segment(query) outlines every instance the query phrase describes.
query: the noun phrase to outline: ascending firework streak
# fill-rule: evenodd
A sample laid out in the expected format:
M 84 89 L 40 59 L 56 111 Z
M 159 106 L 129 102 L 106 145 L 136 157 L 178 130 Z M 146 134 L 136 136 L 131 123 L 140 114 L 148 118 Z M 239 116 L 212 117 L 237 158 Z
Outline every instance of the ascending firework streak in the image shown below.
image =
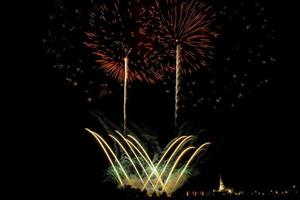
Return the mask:
M 177 40 L 176 49 L 176 74 L 175 91 L 175 128 L 177 128 L 178 113 L 179 107 L 180 93 L 179 89 L 180 90 L 181 71 L 181 45 Z
M 128 57 L 125 57 L 124 60 L 124 86 L 123 103 L 123 128 L 124 134 L 126 134 L 127 122 L 127 110 L 126 112 L 127 106 L 127 90 L 128 74 Z
M 160 41 L 166 46 L 177 49 L 174 51 L 168 51 L 165 56 L 167 60 L 171 57 L 176 57 L 175 72 L 176 72 L 175 101 L 175 127 L 178 127 L 178 113 L 180 101 L 180 89 L 181 85 L 180 82 L 183 73 L 187 74 L 200 68 L 207 65 L 209 60 L 211 60 L 213 56 L 213 42 L 217 35 L 211 26 L 215 20 L 215 15 L 210 7 L 196 0 L 157 0 L 156 4 L 161 16 L 161 21 L 160 26 L 162 39 Z M 184 67 L 181 65 L 184 64 Z
M 141 143 L 132 135 L 123 135 L 117 131 L 116 132 L 119 138 L 111 134 L 109 136 L 120 148 L 123 153 L 120 157 L 117 157 L 115 153 L 103 137 L 90 129 L 86 129 L 98 142 L 105 154 L 110 164 L 110 166 L 108 170 L 113 179 L 117 182 L 119 187 L 123 187 L 127 185 L 142 190 L 146 190 L 148 195 L 150 196 L 154 193 L 159 196 L 165 192 L 169 197 L 170 195 L 183 185 L 189 175 L 189 171 L 194 170 L 190 167 L 190 163 L 206 149 L 210 143 L 208 142 L 203 144 L 197 148 L 193 146 L 186 146 L 193 138 L 193 136 L 183 136 L 176 138 L 170 142 L 162 153 L 160 160 L 151 160 L 149 155 Z M 190 156 L 189 152 L 193 152 Z

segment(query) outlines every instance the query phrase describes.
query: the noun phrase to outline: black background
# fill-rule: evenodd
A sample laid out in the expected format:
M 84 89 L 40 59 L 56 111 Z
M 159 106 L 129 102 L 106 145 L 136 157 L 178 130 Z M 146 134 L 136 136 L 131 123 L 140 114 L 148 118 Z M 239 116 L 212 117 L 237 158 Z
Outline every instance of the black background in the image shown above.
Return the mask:
M 40 195 L 75 197 L 82 194 L 87 199 L 101 192 L 102 174 L 106 161 L 95 143 L 82 130 L 88 123 L 88 117 L 89 109 L 86 105 L 85 101 L 76 90 L 66 86 L 63 81 L 54 76 L 45 62 L 43 51 L 40 40 L 47 26 L 47 1 L 41 2 L 13 3 L 8 7 L 9 12 L 6 16 L 8 31 L 6 51 L 10 53 L 9 62 L 3 63 L 3 68 L 8 70 L 12 74 L 3 79 L 7 94 L 2 97 L 5 101 L 3 112 L 5 119 L 2 134 L 8 137 L 10 142 L 5 152 L 7 158 L 8 170 L 3 172 L 8 175 L 7 185 L 14 189 L 13 194 L 26 194 L 39 199 Z M 296 38 L 296 32 L 297 24 L 293 24 L 292 6 L 285 2 L 266 2 L 278 20 L 281 32 L 279 65 L 276 70 L 271 84 L 251 97 L 245 106 L 227 116 L 218 130 L 223 130 L 219 137 L 221 145 L 217 151 L 218 159 L 211 167 L 215 179 L 219 170 L 223 174 L 225 181 L 234 186 L 247 187 L 278 187 L 299 183 L 299 144 L 298 136 L 299 132 L 298 119 L 299 110 L 297 64 L 295 55 L 297 51 Z

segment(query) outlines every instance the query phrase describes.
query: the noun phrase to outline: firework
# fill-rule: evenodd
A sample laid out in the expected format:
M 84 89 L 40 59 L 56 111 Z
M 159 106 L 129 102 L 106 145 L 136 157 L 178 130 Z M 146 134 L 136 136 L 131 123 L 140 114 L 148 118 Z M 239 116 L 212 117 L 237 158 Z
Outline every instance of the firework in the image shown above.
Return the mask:
M 124 121 L 124 134 L 126 130 L 127 88 L 128 82 L 136 81 L 137 80 L 149 83 L 153 83 L 161 78 L 150 63 L 153 56 L 151 53 L 153 49 L 151 42 L 147 41 L 143 29 L 143 21 L 145 21 L 145 8 L 139 13 L 139 1 L 130 1 L 110 0 L 108 1 L 104 1 L 95 7 L 93 12 L 90 15 L 90 26 L 92 30 L 86 33 L 89 41 L 84 44 L 93 50 L 93 54 L 96 55 L 96 61 L 104 72 L 113 78 L 124 83 L 123 111 Z
M 187 74 L 192 72 L 207 65 L 209 61 L 213 58 L 214 40 L 218 34 L 213 30 L 212 26 L 215 20 L 215 15 L 210 6 L 195 0 L 188 1 L 186 0 L 165 0 L 163 1 L 156 1 L 156 4 L 160 13 L 161 19 L 161 35 L 162 37 L 161 42 L 170 49 L 165 54 L 166 59 L 169 60 L 175 59 L 176 84 L 175 89 L 175 126 L 177 126 L 177 118 L 180 101 L 180 82 L 182 74 Z
M 133 188 L 136 188 L 142 190 L 146 190 L 148 195 L 151 196 L 154 192 L 158 196 L 165 193 L 170 196 L 180 187 L 184 184 L 192 170 L 190 163 L 198 156 L 205 151 L 210 143 L 208 142 L 201 145 L 197 148 L 193 146 L 188 146 L 188 143 L 195 138 L 192 136 L 183 136 L 176 138 L 170 142 L 161 154 L 162 154 L 159 160 L 155 159 L 151 159 L 145 148 L 143 146 L 134 136 L 130 135 L 124 136 L 116 130 L 116 135 L 109 134 L 109 136 L 119 147 L 123 153 L 119 158 L 104 138 L 95 132 L 89 129 L 86 129 L 97 141 L 101 147 L 110 163 L 108 173 L 120 188 L 129 185 Z M 153 156 L 157 157 L 158 155 Z

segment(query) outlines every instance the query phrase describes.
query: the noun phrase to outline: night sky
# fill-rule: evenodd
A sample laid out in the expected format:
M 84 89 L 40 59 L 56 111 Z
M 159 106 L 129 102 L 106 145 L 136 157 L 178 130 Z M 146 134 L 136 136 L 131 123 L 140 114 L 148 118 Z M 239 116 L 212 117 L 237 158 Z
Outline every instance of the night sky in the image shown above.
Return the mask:
M 299 132 L 298 119 L 299 108 L 297 95 L 299 91 L 296 70 L 297 66 L 294 55 L 291 51 L 295 33 L 291 33 L 288 11 L 289 7 L 278 2 L 258 1 L 215 1 L 211 4 L 215 7 L 220 35 L 216 42 L 215 59 L 208 68 L 183 77 L 183 99 L 180 110 L 180 120 L 204 130 L 203 137 L 215 143 L 207 158 L 207 164 L 203 166 L 202 178 L 191 180 L 190 185 L 212 188 L 216 186 L 219 172 L 223 176 L 225 184 L 238 188 L 268 188 L 299 184 L 299 146 L 297 136 Z M 56 197 L 60 191 L 64 197 L 75 197 L 82 194 L 92 198 L 101 192 L 103 173 L 108 164 L 101 151 L 91 137 L 84 132 L 84 127 L 95 127 L 97 123 L 91 112 L 96 110 L 100 111 L 113 121 L 120 124 L 122 120 L 122 85 L 104 74 L 97 69 L 88 51 L 80 42 L 84 40 L 89 2 L 80 1 L 64 3 L 61 9 L 59 1 L 46 1 L 28 5 L 20 13 L 20 19 L 9 23 L 14 30 L 13 36 L 19 47 L 9 44 L 13 56 L 10 60 L 13 78 L 7 81 L 10 107 L 6 117 L 14 122 L 5 134 L 14 140 L 8 149 L 10 161 L 18 171 L 15 175 L 17 180 L 11 182 L 12 187 L 16 185 L 32 197 L 38 197 L 36 191 Z M 149 128 L 156 134 L 163 145 L 175 136 L 173 120 L 174 98 L 174 78 L 171 73 L 163 80 L 154 85 L 142 83 L 132 83 L 129 88 L 128 111 L 130 122 Z M 73 27 L 74 33 L 68 32 Z

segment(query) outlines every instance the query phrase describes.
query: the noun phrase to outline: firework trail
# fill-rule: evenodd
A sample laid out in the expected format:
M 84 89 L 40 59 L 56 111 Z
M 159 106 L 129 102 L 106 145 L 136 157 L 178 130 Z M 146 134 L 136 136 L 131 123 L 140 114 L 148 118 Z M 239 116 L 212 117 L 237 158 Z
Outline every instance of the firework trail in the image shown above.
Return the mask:
M 165 44 L 162 46 L 174 49 L 164 53 L 165 59 L 170 60 L 176 58 L 175 63 L 176 82 L 175 91 L 175 127 L 178 127 L 178 113 L 180 106 L 180 81 L 183 74 L 189 74 L 207 65 L 213 57 L 214 53 L 213 51 L 214 47 L 213 42 L 217 35 L 217 33 L 213 30 L 212 26 L 215 20 L 215 15 L 210 7 L 203 3 L 201 3 L 196 0 L 186 1 L 188 0 L 157 0 L 156 5 L 159 11 L 161 23 L 160 27 L 161 31 L 161 37 L 160 42 Z
M 124 60 L 124 72 L 125 70 L 124 75 L 124 92 L 123 99 L 124 97 L 123 102 L 123 122 L 124 128 L 123 126 L 124 130 L 123 129 L 125 135 L 126 132 L 127 124 L 127 91 L 128 75 L 128 57 L 125 57 Z
M 176 45 L 176 73 L 175 90 L 175 128 L 177 128 L 178 122 L 177 123 L 178 117 L 178 113 L 180 102 L 179 103 L 180 97 L 180 89 L 181 71 L 181 45 L 182 44 L 178 43 Z

